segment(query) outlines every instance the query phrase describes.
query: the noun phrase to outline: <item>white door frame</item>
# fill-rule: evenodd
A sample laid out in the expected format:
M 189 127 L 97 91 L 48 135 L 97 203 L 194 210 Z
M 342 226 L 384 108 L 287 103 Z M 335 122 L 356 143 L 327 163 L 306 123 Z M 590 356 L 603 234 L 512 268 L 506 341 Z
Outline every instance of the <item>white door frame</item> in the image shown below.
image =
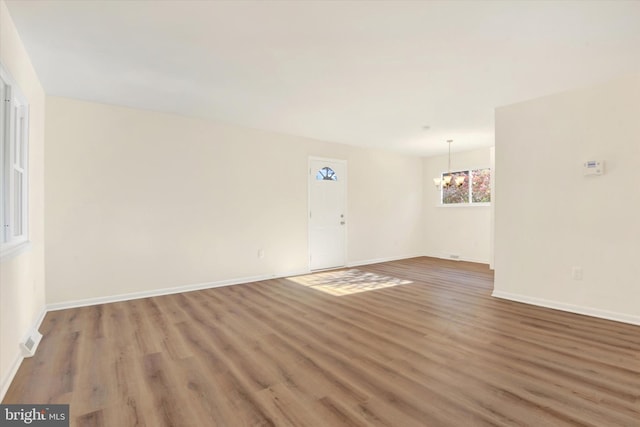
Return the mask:
M 308 264 L 308 270 L 311 271 L 311 232 L 310 228 L 311 189 L 311 183 L 312 177 L 314 177 L 311 165 L 313 161 L 325 161 L 343 164 L 344 166 L 345 173 L 342 179 L 344 183 L 344 206 L 345 224 L 343 228 L 344 246 L 344 252 L 343 256 L 344 260 L 344 265 L 339 267 L 334 267 L 327 270 L 346 267 L 348 263 L 347 257 L 348 249 L 347 229 L 349 225 L 348 204 L 347 206 L 348 196 L 347 198 L 348 190 L 348 167 L 347 169 L 348 164 L 347 160 L 313 156 L 309 156 L 307 170 L 308 168 L 307 185 L 308 192 L 307 215 L 308 247 L 308 254 L 307 258 Z

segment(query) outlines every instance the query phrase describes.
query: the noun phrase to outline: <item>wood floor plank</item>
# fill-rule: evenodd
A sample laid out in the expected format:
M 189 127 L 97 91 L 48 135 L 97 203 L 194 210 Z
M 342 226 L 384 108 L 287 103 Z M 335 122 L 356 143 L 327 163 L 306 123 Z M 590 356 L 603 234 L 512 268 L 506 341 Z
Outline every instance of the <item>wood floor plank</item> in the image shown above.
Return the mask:
M 309 409 L 313 402 L 303 395 L 299 394 L 282 384 L 276 384 L 258 392 L 257 399 L 266 410 L 274 424 L 278 426 L 288 426 L 292 427 L 303 426 L 320 426 L 321 422 L 314 415 Z
M 268 280 L 241 285 L 50 312 L 42 323 L 43 338 L 36 356 L 24 360 L 2 403 L 69 403 L 71 426 L 321 426 L 532 426 L 640 427 L 640 327 L 492 298 L 493 274 L 486 266 L 421 257 L 296 278 Z

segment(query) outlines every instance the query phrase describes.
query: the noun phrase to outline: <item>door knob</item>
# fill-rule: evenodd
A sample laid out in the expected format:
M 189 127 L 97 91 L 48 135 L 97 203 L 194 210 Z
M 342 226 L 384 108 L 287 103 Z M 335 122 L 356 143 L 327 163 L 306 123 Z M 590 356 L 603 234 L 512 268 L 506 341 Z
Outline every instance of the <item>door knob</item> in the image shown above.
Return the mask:
M 340 224 L 343 225 L 345 224 L 345 221 L 341 221 Z

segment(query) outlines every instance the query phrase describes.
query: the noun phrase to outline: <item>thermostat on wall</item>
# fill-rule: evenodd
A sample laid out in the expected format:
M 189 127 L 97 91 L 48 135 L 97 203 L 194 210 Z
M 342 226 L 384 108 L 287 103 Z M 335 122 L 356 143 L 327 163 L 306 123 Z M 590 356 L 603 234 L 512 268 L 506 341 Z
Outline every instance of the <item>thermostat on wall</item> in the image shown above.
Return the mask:
M 586 162 L 583 165 L 584 171 L 584 175 L 602 175 L 604 170 L 604 161 L 591 160 Z

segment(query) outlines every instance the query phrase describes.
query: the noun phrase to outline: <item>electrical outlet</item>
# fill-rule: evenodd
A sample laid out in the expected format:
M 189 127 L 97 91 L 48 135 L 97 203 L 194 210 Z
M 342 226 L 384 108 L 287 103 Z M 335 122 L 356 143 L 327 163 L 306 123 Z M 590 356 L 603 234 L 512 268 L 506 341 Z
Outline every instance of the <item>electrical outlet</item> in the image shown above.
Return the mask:
M 263 249 L 259 249 L 258 252 L 258 258 L 263 259 L 265 256 L 265 251 Z

